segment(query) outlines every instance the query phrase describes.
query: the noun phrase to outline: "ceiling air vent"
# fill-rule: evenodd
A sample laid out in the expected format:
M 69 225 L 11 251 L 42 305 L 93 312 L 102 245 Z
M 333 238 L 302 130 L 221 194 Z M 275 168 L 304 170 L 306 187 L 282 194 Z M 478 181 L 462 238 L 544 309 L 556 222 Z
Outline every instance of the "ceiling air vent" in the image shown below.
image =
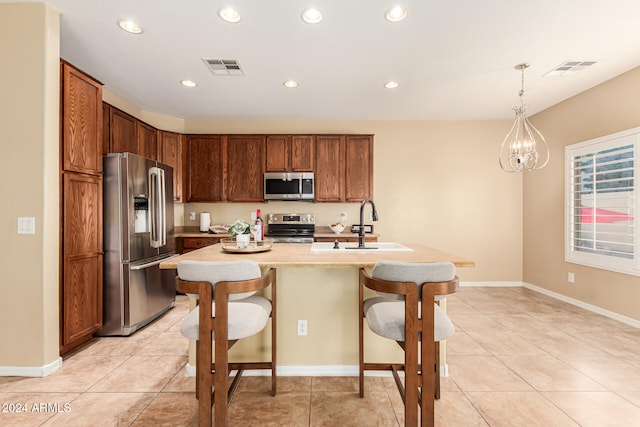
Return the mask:
M 565 76 L 570 75 L 583 70 L 595 64 L 595 61 L 568 61 L 564 63 L 544 74 L 544 76 Z
M 202 59 L 214 76 L 243 76 L 244 73 L 239 64 L 237 60 L 217 59 Z

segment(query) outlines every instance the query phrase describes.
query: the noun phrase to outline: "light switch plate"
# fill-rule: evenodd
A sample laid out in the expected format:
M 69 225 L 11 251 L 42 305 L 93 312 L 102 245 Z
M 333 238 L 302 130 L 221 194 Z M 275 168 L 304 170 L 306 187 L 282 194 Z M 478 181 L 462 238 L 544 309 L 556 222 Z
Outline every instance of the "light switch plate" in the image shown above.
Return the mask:
M 17 230 L 18 234 L 35 234 L 35 217 L 18 217 L 18 225 Z

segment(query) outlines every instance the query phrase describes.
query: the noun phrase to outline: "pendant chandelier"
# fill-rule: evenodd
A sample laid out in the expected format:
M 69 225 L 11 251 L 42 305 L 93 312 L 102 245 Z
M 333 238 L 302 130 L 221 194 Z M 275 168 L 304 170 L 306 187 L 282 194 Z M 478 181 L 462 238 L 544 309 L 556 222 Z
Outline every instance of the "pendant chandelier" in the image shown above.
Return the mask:
M 519 92 L 520 102 L 520 106 L 514 108 L 516 118 L 514 124 L 502 143 L 499 155 L 499 164 L 502 170 L 509 173 L 527 170 L 531 171 L 543 168 L 549 162 L 549 150 L 546 141 L 542 135 L 529 121 L 526 115 L 523 98 L 524 92 L 524 70 L 529 67 L 529 63 L 523 63 L 515 66 L 516 69 L 521 71 L 521 89 Z

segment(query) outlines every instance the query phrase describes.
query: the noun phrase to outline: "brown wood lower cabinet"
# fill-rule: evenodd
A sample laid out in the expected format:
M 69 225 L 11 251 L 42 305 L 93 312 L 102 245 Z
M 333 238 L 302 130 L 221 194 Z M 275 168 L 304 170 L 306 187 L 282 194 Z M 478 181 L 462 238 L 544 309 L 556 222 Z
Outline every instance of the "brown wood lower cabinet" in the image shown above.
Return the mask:
M 75 347 L 76 342 L 81 343 L 91 338 L 93 333 L 102 327 L 102 269 L 103 259 L 102 255 L 85 255 L 87 256 L 68 257 L 65 261 L 65 282 L 63 292 L 63 306 L 65 310 L 62 328 L 63 333 L 62 340 L 63 353 L 67 346 Z
M 208 246 L 213 245 L 220 242 L 221 237 L 213 236 L 209 237 L 176 237 L 176 251 L 181 254 L 189 252 Z
M 72 172 L 63 172 L 62 203 L 63 231 L 61 284 L 60 303 L 61 355 L 90 339 L 93 333 L 102 327 L 102 273 L 103 269 L 102 238 L 102 177 L 98 175 L 81 174 Z

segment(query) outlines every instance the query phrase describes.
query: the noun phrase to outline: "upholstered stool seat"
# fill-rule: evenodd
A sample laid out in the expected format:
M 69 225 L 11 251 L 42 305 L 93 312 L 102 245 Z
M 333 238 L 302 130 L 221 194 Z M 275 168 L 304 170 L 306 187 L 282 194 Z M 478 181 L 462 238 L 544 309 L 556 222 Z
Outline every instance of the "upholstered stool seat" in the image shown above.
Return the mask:
M 370 330 L 380 336 L 396 341 L 405 342 L 405 313 L 404 302 L 396 300 L 390 300 L 384 297 L 375 297 L 367 299 L 364 303 L 364 311 Z M 455 331 L 455 327 L 444 311 L 439 305 L 434 303 L 434 341 L 443 341 L 451 337 Z M 421 333 L 419 333 L 419 340 L 421 340 Z
M 228 340 L 236 340 L 248 337 L 260 332 L 266 325 L 271 313 L 271 301 L 263 297 L 254 295 L 244 299 L 230 301 L 228 307 L 228 316 L 229 320 L 228 335 Z M 198 306 L 188 314 L 183 321 L 180 328 L 182 335 L 191 340 L 198 340 L 199 334 L 199 306 Z M 215 317 L 215 302 L 212 305 L 212 316 Z M 212 339 L 215 340 L 215 331 L 212 331 Z

